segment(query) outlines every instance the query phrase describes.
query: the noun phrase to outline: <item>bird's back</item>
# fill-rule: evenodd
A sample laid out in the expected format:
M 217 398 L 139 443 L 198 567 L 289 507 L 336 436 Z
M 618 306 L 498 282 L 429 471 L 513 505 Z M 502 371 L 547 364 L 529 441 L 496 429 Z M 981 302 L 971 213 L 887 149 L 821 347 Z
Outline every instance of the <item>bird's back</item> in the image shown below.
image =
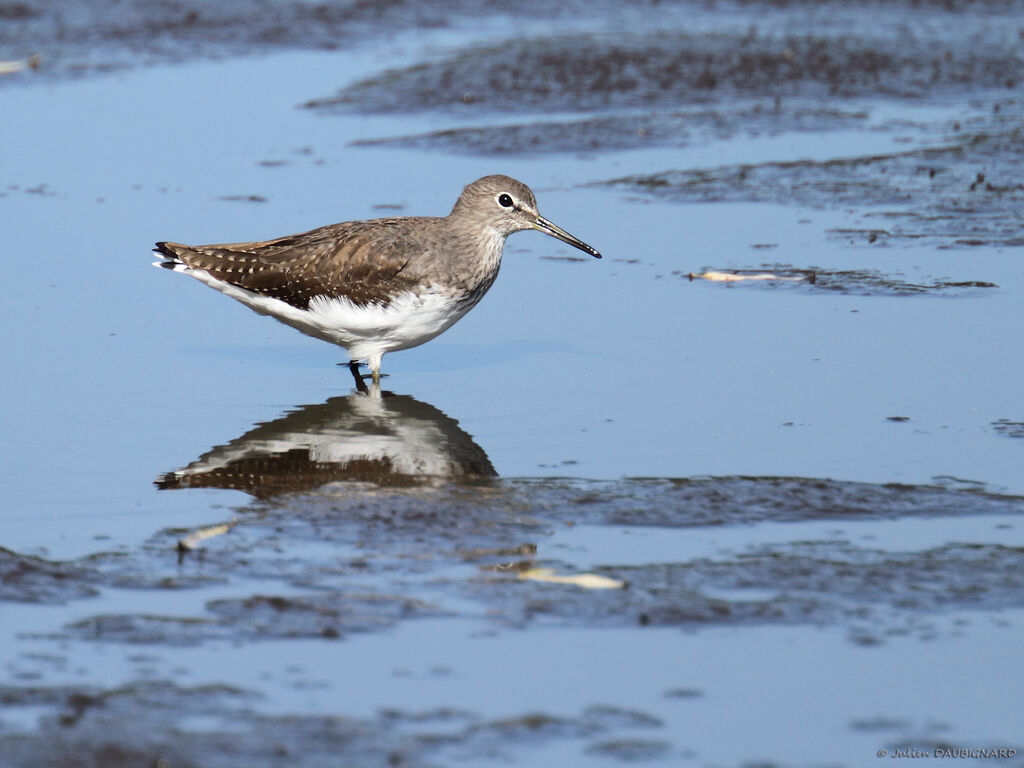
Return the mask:
M 163 265 L 173 268 L 180 264 L 188 269 L 205 271 L 216 280 L 305 309 L 313 297 L 344 298 L 360 306 L 372 303 L 386 305 L 397 294 L 418 285 L 445 261 L 439 245 L 444 242 L 445 218 L 405 217 L 346 222 L 330 225 L 299 234 L 263 241 L 192 246 L 168 242 L 157 243 L 157 251 L 170 260 Z

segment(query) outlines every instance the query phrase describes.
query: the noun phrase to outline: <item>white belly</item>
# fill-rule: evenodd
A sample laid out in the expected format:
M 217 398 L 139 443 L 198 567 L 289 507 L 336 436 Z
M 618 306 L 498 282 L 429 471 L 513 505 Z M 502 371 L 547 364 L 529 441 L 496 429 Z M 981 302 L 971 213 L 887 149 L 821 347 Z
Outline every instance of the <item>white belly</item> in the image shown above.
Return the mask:
M 450 327 L 476 303 L 456 302 L 450 294 L 435 290 L 419 294 L 404 292 L 395 297 L 386 307 L 375 304 L 360 306 L 344 298 L 315 297 L 307 310 L 299 309 L 278 299 L 261 295 L 216 279 L 204 270 L 180 269 L 204 283 L 237 300 L 259 313 L 271 316 L 309 335 L 345 347 L 353 359 L 379 359 L 384 353 L 410 348 L 429 341 Z
M 376 357 L 385 353 L 414 347 L 430 340 L 446 330 L 468 311 L 471 306 L 458 304 L 451 295 L 438 292 L 419 294 L 405 292 L 397 296 L 385 307 L 374 304 L 358 306 L 343 298 L 313 298 L 308 311 L 304 313 L 304 320 L 320 332 L 320 337 L 344 347 L 356 358 Z

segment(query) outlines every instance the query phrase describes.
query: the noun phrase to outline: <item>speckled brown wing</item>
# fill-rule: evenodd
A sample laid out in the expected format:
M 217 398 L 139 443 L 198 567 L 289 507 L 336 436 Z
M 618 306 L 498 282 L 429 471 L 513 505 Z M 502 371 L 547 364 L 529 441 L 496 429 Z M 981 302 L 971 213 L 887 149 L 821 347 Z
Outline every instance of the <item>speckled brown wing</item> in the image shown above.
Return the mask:
M 409 229 L 409 219 L 380 219 L 371 221 L 334 224 L 304 233 L 267 241 L 191 246 L 168 242 L 156 243 L 156 251 L 191 268 L 205 270 L 214 278 L 259 294 L 278 299 L 300 309 L 307 309 L 311 299 L 319 296 L 346 298 L 358 305 L 376 303 L 386 306 L 395 295 L 414 286 L 417 281 L 409 265 L 418 255 L 403 236 Z

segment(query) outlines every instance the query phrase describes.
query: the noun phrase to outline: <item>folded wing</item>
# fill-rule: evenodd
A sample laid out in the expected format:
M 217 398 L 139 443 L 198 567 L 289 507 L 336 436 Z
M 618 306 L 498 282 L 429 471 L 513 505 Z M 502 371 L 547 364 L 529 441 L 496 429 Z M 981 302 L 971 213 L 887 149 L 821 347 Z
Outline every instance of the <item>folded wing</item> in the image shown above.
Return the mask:
M 411 265 L 419 254 L 409 250 L 401 235 L 409 225 L 397 226 L 384 219 L 371 222 L 347 222 L 269 241 L 191 246 L 170 242 L 157 242 L 155 250 L 169 260 L 164 264 L 171 268 L 181 265 L 193 270 L 204 270 L 216 279 L 262 295 L 278 299 L 300 309 L 306 309 L 314 297 L 345 298 L 358 305 L 379 304 L 386 306 L 394 296 L 416 284 L 417 280 Z

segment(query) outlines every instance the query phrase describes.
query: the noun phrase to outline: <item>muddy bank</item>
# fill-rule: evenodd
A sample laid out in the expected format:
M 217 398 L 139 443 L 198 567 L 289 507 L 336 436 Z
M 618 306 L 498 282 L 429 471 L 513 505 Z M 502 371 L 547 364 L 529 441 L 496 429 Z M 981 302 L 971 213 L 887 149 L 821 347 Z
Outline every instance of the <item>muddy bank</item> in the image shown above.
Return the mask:
M 305 106 L 320 111 L 394 112 L 447 111 L 462 117 L 500 112 L 586 112 L 617 111 L 625 114 L 509 125 L 458 127 L 426 134 L 361 140 L 356 145 L 386 145 L 484 155 L 597 152 L 665 146 L 694 146 L 716 140 L 862 128 L 868 126 L 868 112 L 837 107 L 849 99 L 944 99 L 990 92 L 992 99 L 1014 90 L 1024 68 L 1018 45 L 999 28 L 980 23 L 975 46 L 964 45 L 958 29 L 931 29 L 934 39 L 892 39 L 873 28 L 865 37 L 825 36 L 792 37 L 759 31 L 755 24 L 744 34 L 661 34 L 632 40 L 597 36 L 581 45 L 577 38 L 535 38 L 463 51 L 448 59 L 392 70 L 343 88 L 337 95 L 309 101 Z M 712 108 L 692 109 L 695 105 L 716 105 Z
M 664 13 L 664 26 L 648 34 L 599 32 L 570 36 L 534 36 L 464 49 L 446 58 L 390 70 L 341 88 L 337 94 L 308 101 L 304 106 L 322 112 L 410 113 L 419 111 L 442 112 L 461 119 L 487 119 L 497 113 L 615 112 L 620 113 L 523 123 L 452 128 L 423 134 L 361 140 L 358 145 L 385 145 L 483 155 L 598 152 L 666 146 L 696 146 L 715 140 L 866 127 L 868 113 L 858 107 L 842 108 L 842 103 L 867 99 L 956 99 L 990 93 L 990 99 L 1014 91 L 1024 70 L 1013 17 L 1001 15 L 1009 8 L 949 7 L 938 13 L 930 6 L 887 5 L 881 23 L 875 6 L 831 6 L 828 13 L 807 13 L 806 6 L 778 5 L 760 9 L 753 3 L 733 17 L 692 6 L 684 16 L 652 8 L 650 19 Z M 700 33 L 664 30 L 673 28 L 701 28 Z
M 1021 77 L 1021 59 L 1015 47 L 1022 3 L 993 1 L 980 3 L 914 2 L 819 7 L 809 2 L 738 3 L 719 8 L 693 2 L 654 2 L 626 6 L 612 2 L 518 3 L 514 11 L 475 0 L 441 4 L 402 2 L 288 2 L 269 5 L 251 0 L 216 3 L 188 0 L 171 3 L 130 0 L 100 6 L 80 0 L 63 0 L 40 7 L 21 2 L 0 3 L 0 61 L 39 56 L 40 72 L 49 75 L 87 74 L 140 66 L 249 55 L 289 49 L 328 50 L 363 45 L 411 31 L 496 25 L 533 39 L 510 39 L 498 45 L 470 48 L 442 62 L 389 72 L 320 102 L 346 104 L 372 110 L 411 109 L 474 105 L 503 110 L 542 109 L 570 110 L 673 103 L 771 91 L 773 97 L 810 85 L 832 96 L 874 93 L 917 95 L 947 86 L 1009 87 Z M 671 28 L 701 31 L 693 34 L 656 34 Z M 651 33 L 631 38 L 622 29 Z
M 621 188 L 683 203 L 752 201 L 811 207 L 851 207 L 858 213 L 854 225 L 831 234 L 850 243 L 881 246 L 922 239 L 946 247 L 998 246 L 1013 247 L 1024 245 L 1024 223 L 1017 214 L 1024 199 L 1024 186 L 1019 180 L 1024 169 L 1024 135 L 1021 128 L 1024 103 L 1014 99 L 994 102 L 965 121 L 945 124 L 936 146 L 881 155 L 841 157 L 824 161 L 802 160 L 667 171 L 660 173 L 628 176 L 606 182 L 610 187 Z
M 749 98 L 820 98 L 887 97 L 916 98 L 983 89 L 1013 89 L 1024 74 L 1024 63 L 1016 39 L 978 15 L 965 15 L 967 27 L 958 29 L 959 15 L 949 14 L 944 26 L 922 35 L 892 35 L 892 28 L 878 29 L 869 10 L 862 9 L 855 34 L 834 27 L 827 33 L 782 33 L 778 14 L 762 29 L 754 21 L 744 32 L 666 33 L 642 36 L 538 37 L 465 50 L 447 59 L 389 71 L 343 88 L 337 95 L 307 102 L 307 107 L 321 110 L 342 109 L 375 112 L 411 112 L 421 110 L 449 110 L 464 114 L 503 111 L 559 112 L 670 107 Z M 896 23 L 910 23 L 915 14 L 903 7 Z
M 1024 500 L 951 487 L 888 486 L 793 478 L 713 478 L 592 483 L 579 481 L 506 481 L 488 488 L 447 488 L 373 492 L 331 484 L 315 495 L 293 495 L 254 504 L 240 512 L 235 526 L 179 560 L 174 548 L 178 531 L 163 532 L 138 552 L 101 554 L 70 563 L 50 563 L 9 553 L 8 573 L 35 569 L 49 574 L 47 582 L 8 580 L 5 599 L 33 602 L 79 601 L 105 588 L 168 590 L 202 589 L 239 579 L 263 582 L 260 593 L 210 601 L 199 615 L 102 614 L 69 624 L 54 637 L 100 642 L 193 644 L 215 639 L 314 637 L 333 639 L 420 619 L 464 614 L 448 604 L 452 595 L 480 606 L 499 625 L 519 625 L 541 619 L 576 626 L 686 625 L 772 623 L 837 623 L 879 638 L 901 627 L 889 625 L 897 606 L 911 610 L 916 626 L 928 626 L 928 616 L 958 607 L 1024 607 L 1021 550 L 994 543 L 936 545 L 898 554 L 843 536 L 753 546 L 741 555 L 632 564 L 628 552 L 610 552 L 594 572 L 629 586 L 602 592 L 536 580 L 534 571 L 544 568 L 565 576 L 582 571 L 577 563 L 537 552 L 551 536 L 578 526 L 679 530 L 825 521 L 843 524 L 1024 514 Z M 771 589 L 771 594 L 753 600 L 718 598 L 718 593 L 751 587 Z
M 313 643 L 341 659 L 358 636 L 373 632 L 383 639 L 404 627 L 453 622 L 487 634 L 518 629 L 653 631 L 660 626 L 703 632 L 717 627 L 819 627 L 840 629 L 850 648 L 882 647 L 895 639 L 948 640 L 970 624 L 1024 605 L 1024 552 L 1014 531 L 1024 517 L 1024 498 L 992 494 L 951 477 L 933 486 L 876 485 L 796 478 L 727 477 L 593 482 L 564 480 L 500 481 L 485 488 L 460 486 L 370 490 L 364 484 L 332 483 L 313 493 L 277 495 L 239 508 L 236 525 L 180 559 L 174 545 L 183 531 L 159 531 L 141 548 L 57 563 L 6 553 L 4 599 L 69 604 L 81 618 L 46 631 L 20 633 L 40 651 L 10 659 L 8 667 L 17 683 L 0 687 L 0 717 L 10 720 L 31 712 L 35 727 L 9 730 L 0 742 L 3 765 L 105 766 L 230 764 L 320 766 L 340 755 L 361 765 L 436 765 L 452 760 L 518 760 L 522 754 L 564 742 L 586 755 L 628 762 L 694 756 L 685 742 L 666 738 L 663 710 L 627 709 L 598 699 L 574 712 L 539 706 L 496 719 L 466 708 L 393 708 L 341 715 L 269 714 L 261 710 L 270 672 L 256 688 L 188 683 L 195 653 L 231 653 L 276 642 L 273 681 L 297 692 L 322 688 L 324 671 L 304 661 Z M 82 647 L 116 650 L 130 682 L 107 686 L 41 683 L 66 671 Z M 881 730 L 884 743 L 923 743 L 917 720 L 882 722 L 879 718 L 852 723 L 849 728 Z M 659 697 L 677 707 L 703 703 L 702 690 L 665 683 Z M 105 613 L 103 601 L 121 590 L 150 590 L 134 609 Z M 422 673 L 442 682 L 456 673 L 434 665 Z M 583 575 L 606 577 L 608 589 L 587 588 Z M 49 581 L 5 578 L 32 568 Z M 392 676 L 410 675 L 395 657 Z M 173 596 L 193 594 L 187 609 Z M 977 618 L 946 621 L 955 612 Z

